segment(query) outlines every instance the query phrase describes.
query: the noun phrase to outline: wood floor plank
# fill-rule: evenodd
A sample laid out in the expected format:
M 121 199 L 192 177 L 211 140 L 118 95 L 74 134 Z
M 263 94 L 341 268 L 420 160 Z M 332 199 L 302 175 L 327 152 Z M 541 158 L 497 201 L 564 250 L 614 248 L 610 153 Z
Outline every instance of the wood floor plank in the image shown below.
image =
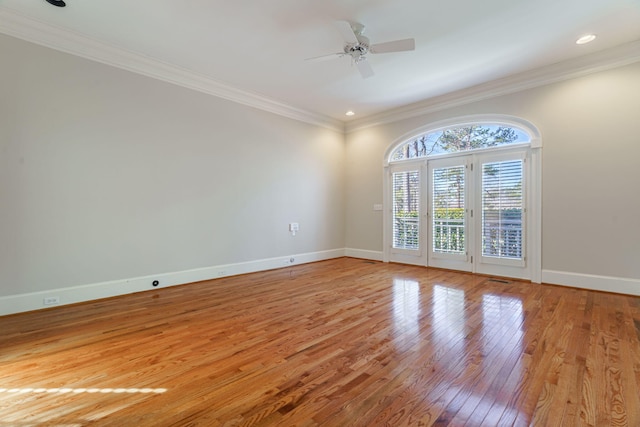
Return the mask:
M 109 426 L 502 426 L 640 426 L 640 298 L 516 281 L 498 282 L 484 276 L 420 267 L 342 258 L 259 273 L 225 278 L 18 315 L 0 317 L 0 427 L 38 425 Z

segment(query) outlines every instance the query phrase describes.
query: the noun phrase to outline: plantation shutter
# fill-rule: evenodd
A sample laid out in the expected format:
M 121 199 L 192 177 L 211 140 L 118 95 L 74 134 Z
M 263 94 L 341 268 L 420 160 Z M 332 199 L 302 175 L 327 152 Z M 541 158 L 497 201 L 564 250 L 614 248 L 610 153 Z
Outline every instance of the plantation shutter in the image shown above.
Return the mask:
M 392 174 L 393 214 L 393 248 L 400 249 L 419 250 L 419 235 L 420 181 L 420 175 L 418 170 L 410 171 L 396 172 Z
M 521 260 L 523 259 L 523 212 L 523 159 L 497 162 L 483 163 L 482 169 L 482 255 L 486 257 Z
M 459 166 L 433 169 L 432 216 L 432 248 L 435 253 L 466 254 L 465 243 L 465 165 Z

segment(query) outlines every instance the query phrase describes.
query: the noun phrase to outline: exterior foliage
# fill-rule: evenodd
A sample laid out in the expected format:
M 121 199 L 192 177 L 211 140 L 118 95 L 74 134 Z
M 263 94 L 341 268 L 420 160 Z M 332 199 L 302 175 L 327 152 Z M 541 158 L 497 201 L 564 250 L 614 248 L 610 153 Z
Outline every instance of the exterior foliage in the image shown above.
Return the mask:
M 420 176 L 417 171 L 393 173 L 393 190 L 394 198 L 393 202 L 394 222 L 393 234 L 394 238 L 394 247 L 398 248 L 415 250 L 419 248 L 419 200 Z
M 433 216 L 432 221 L 433 243 L 433 251 L 438 253 L 461 254 L 465 253 L 465 224 L 463 215 L 465 204 L 465 168 L 462 164 L 457 166 L 434 169 L 432 179 L 433 195 Z

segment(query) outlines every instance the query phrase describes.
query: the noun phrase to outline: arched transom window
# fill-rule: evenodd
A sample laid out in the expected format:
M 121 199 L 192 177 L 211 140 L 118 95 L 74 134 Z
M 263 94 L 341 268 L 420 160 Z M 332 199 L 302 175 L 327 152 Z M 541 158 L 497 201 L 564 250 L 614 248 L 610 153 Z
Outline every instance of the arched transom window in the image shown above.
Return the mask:
M 457 126 L 433 131 L 419 136 L 399 145 L 392 153 L 389 160 L 396 161 L 471 151 L 480 150 L 515 144 L 531 143 L 531 139 L 527 132 L 515 127 L 497 124 L 470 124 L 472 125 Z

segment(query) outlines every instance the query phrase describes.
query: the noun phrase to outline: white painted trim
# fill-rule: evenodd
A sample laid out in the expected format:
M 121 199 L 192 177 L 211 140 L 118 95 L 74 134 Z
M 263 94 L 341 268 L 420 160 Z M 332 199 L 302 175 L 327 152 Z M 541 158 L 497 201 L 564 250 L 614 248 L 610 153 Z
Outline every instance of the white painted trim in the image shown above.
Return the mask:
M 182 271 L 97 283 L 8 296 L 0 297 L 0 316 L 41 309 L 51 307 L 43 305 L 43 299 L 49 297 L 59 297 L 60 301 L 59 305 L 65 305 L 151 290 L 160 288 L 237 275 L 274 269 L 295 265 L 342 257 L 345 256 L 346 249 L 341 249 L 313 252 L 258 260 L 246 262 L 214 266 Z M 160 283 L 157 288 L 152 287 L 152 282 L 157 279 Z M 359 251 L 363 253 L 367 251 Z
M 617 47 L 567 60 L 548 66 L 517 74 L 446 94 L 377 114 L 347 122 L 344 131 L 348 133 L 403 120 L 476 102 L 518 92 L 615 68 L 631 64 L 640 61 L 640 39 Z
M 530 211 L 527 217 L 528 222 L 527 226 L 528 234 L 527 240 L 528 244 L 528 251 L 527 255 L 530 268 L 530 280 L 534 283 L 541 283 L 542 269 L 542 169 L 542 151 L 540 147 L 534 148 L 530 149 L 530 164 L 528 168 L 529 179 L 528 194 L 527 194 Z
M 115 46 L 91 39 L 83 35 L 30 18 L 0 5 L 0 32 L 24 40 L 60 51 L 112 66 L 180 86 L 184 87 L 299 121 L 323 127 L 339 132 L 344 132 L 344 122 L 327 116 L 288 105 L 263 95 L 240 89 L 186 69 Z
M 359 249 L 349 248 L 345 248 L 345 256 L 350 257 L 363 259 L 379 261 L 383 261 L 383 251 L 375 251 Z
M 635 279 L 607 276 L 594 275 L 560 271 L 548 270 L 542 270 L 542 282 L 544 283 L 585 289 L 608 292 L 640 296 L 640 279 Z

